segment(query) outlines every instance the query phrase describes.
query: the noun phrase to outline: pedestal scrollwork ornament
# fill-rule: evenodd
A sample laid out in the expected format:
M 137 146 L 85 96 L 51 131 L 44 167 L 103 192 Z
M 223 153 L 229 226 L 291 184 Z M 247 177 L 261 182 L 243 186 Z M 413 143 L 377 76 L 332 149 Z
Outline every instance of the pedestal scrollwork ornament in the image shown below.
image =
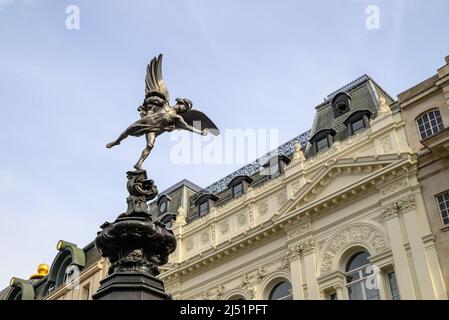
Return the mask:
M 159 273 L 158 267 L 168 262 L 168 257 L 176 248 L 176 239 L 171 230 L 166 228 L 165 224 L 151 217 L 147 202 L 155 198 L 158 192 L 152 180 L 147 179 L 146 171 L 132 171 L 127 173 L 127 187 L 129 194 L 127 201 L 128 206 L 126 211 L 118 216 L 113 223 L 105 222 L 98 233 L 94 243 L 103 256 L 108 258 L 110 262 L 109 276 L 102 281 L 98 292 L 94 295 L 94 299 L 169 299 L 169 295 L 165 293 L 162 281 L 156 278 Z
M 98 233 L 94 243 L 103 256 L 108 258 L 110 262 L 109 276 L 101 281 L 100 288 L 92 298 L 100 300 L 131 299 L 143 300 L 170 299 L 170 295 L 165 292 L 162 281 L 156 277 L 159 273 L 158 267 L 167 263 L 169 255 L 176 249 L 176 239 L 171 229 L 172 222 L 176 219 L 176 214 L 167 213 L 158 217 L 152 217 L 147 203 L 158 195 L 158 190 L 153 180 L 148 179 L 147 172 L 142 169 L 142 164 L 148 156 L 154 145 L 156 137 L 163 133 L 177 129 L 183 129 L 204 135 L 210 133 L 218 135 L 220 131 L 211 120 L 201 112 L 192 109 L 192 101 L 185 99 L 176 99 L 177 103 L 173 108 L 169 104 L 169 94 L 162 78 L 162 56 L 152 59 L 147 68 L 147 73 L 145 81 L 145 98 L 143 104 L 138 108 L 141 118 L 129 127 L 115 140 L 107 145 L 108 149 L 118 144 L 128 136 L 140 136 L 145 135 L 147 144 L 134 168 L 137 170 L 127 172 L 127 189 L 129 193 L 127 200 L 127 210 L 118 216 L 113 223 L 105 222 Z

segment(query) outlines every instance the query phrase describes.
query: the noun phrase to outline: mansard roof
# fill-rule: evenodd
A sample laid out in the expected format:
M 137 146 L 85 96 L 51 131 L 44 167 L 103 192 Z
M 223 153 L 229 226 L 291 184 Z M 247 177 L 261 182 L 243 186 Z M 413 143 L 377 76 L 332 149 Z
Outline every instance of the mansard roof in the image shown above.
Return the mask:
M 310 133 L 310 137 L 323 130 L 330 129 L 334 130 L 336 134 L 334 138 L 337 142 L 345 139 L 349 136 L 349 132 L 344 121 L 349 115 L 357 111 L 365 110 L 370 112 L 372 119 L 376 117 L 378 112 L 378 101 L 380 97 L 384 98 L 388 105 L 396 101 L 368 75 L 364 75 L 328 95 L 323 103 L 316 106 L 316 113 L 312 128 Z M 350 101 L 349 112 L 344 116 L 335 116 L 334 109 L 332 104 L 333 98 L 341 93 L 346 93 L 351 97 Z M 313 155 L 313 148 L 309 147 L 306 151 L 306 157 Z

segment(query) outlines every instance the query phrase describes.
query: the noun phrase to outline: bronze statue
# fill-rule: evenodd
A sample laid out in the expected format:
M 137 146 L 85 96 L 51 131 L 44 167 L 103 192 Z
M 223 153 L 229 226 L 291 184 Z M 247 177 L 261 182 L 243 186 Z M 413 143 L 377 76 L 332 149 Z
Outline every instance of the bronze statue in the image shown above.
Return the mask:
M 140 113 L 141 119 L 137 121 L 127 128 L 117 139 L 106 146 L 108 148 L 119 145 L 121 141 L 130 136 L 140 136 L 145 135 L 147 144 L 135 166 L 133 167 L 137 170 L 142 170 L 142 164 L 148 156 L 153 148 L 157 136 L 165 132 L 177 129 L 185 129 L 206 136 L 209 132 L 215 135 L 219 135 L 219 131 L 215 124 L 203 113 L 197 110 L 192 109 L 192 103 L 190 100 L 177 98 L 175 106 L 169 106 L 169 95 L 168 90 L 164 83 L 162 75 L 162 53 L 157 57 L 153 58 L 147 68 L 145 94 L 145 98 L 143 104 L 137 109 Z

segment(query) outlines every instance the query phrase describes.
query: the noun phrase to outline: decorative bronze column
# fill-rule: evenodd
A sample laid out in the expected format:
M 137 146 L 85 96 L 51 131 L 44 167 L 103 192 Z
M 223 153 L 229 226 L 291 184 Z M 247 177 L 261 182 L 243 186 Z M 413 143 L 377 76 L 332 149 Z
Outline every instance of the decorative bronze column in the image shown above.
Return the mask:
M 165 291 L 162 281 L 155 277 L 159 274 L 158 266 L 166 264 L 169 254 L 176 249 L 176 240 L 171 230 L 167 230 L 164 224 L 152 218 L 149 212 L 147 202 L 155 198 L 158 192 L 153 180 L 148 180 L 145 170 L 127 172 L 127 187 L 129 194 L 127 199 L 128 207 L 125 213 L 121 214 L 113 223 L 106 222 L 101 226 L 102 230 L 98 234 L 95 240 L 95 244 L 103 257 L 107 257 L 110 262 L 109 276 L 101 281 L 101 285 L 94 297 L 95 300 L 144 300 L 169 299 L 170 297 Z

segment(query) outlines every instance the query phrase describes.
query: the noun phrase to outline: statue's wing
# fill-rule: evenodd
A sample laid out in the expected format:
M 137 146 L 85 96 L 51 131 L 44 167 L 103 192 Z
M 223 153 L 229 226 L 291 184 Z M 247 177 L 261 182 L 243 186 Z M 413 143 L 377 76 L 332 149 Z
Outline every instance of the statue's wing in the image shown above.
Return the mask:
M 196 128 L 200 130 L 206 129 L 207 128 L 211 134 L 217 136 L 221 133 L 217 127 L 210 118 L 206 116 L 203 112 L 196 110 L 192 109 L 183 113 L 179 113 L 179 116 L 181 116 L 187 124 Z
M 147 97 L 150 93 L 158 92 L 165 96 L 166 100 L 169 101 L 169 93 L 167 88 L 163 80 L 162 71 L 162 53 L 156 58 L 155 56 L 147 66 L 147 70 L 145 84 L 146 82 L 145 93 Z

